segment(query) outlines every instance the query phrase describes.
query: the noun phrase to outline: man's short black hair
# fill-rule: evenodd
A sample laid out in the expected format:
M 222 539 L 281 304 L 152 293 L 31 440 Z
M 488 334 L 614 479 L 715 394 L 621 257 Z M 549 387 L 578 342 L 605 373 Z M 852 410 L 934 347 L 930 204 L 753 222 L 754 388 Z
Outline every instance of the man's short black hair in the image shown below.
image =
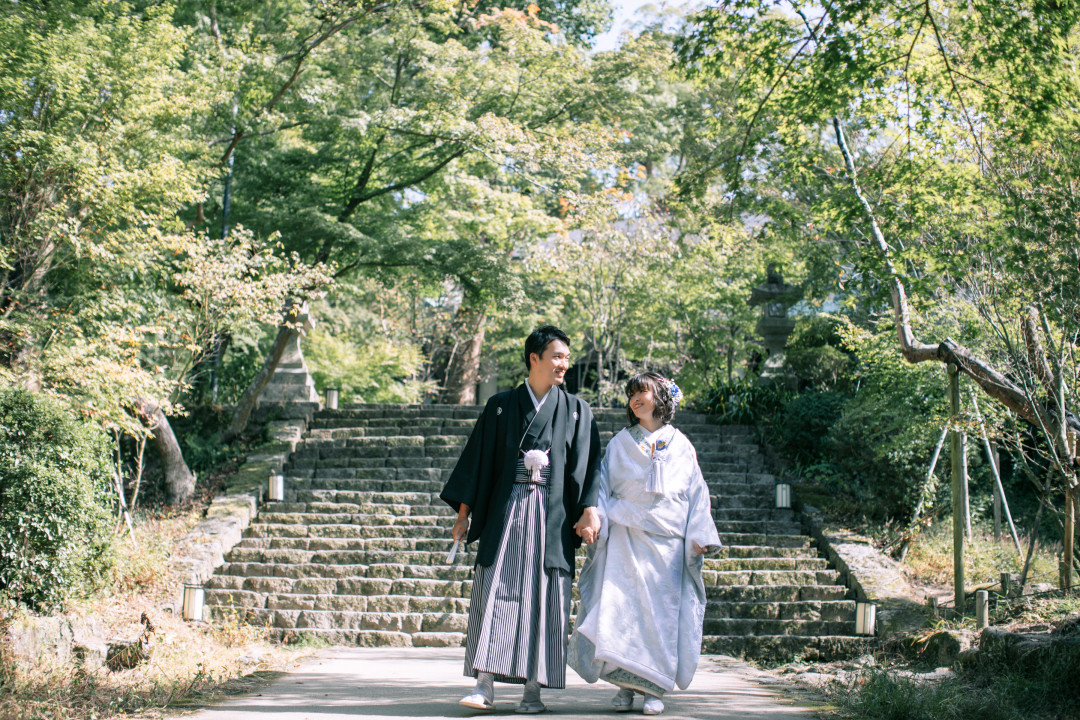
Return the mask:
M 569 338 L 563 331 L 551 325 L 544 325 L 533 331 L 527 338 L 525 342 L 524 355 L 524 359 L 527 369 L 531 369 L 531 364 L 530 355 L 535 352 L 540 358 L 549 344 L 555 340 L 560 340 L 569 347 Z

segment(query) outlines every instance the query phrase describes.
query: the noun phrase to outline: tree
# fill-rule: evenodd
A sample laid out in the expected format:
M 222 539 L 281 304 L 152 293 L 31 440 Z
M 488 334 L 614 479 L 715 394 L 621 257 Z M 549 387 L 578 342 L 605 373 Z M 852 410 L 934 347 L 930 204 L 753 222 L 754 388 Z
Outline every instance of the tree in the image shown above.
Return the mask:
M 723 61 L 739 68 L 741 100 L 734 115 L 743 139 L 722 163 L 699 167 L 683 188 L 692 194 L 719 176 L 731 191 L 745 193 L 759 184 L 780 185 L 772 160 L 792 155 L 822 166 L 822 179 L 846 192 L 815 203 L 816 219 L 863 234 L 864 241 L 835 253 L 875 299 L 887 302 L 895 319 L 900 351 L 909 362 L 950 362 L 1045 437 L 1056 476 L 1053 485 L 1063 491 L 1067 565 L 1071 563 L 1075 447 L 1068 437 L 1079 426 L 1069 409 L 1068 382 L 1077 315 L 1059 288 L 1070 281 L 1068 234 L 1076 215 L 1061 180 L 1075 161 L 1077 76 L 1070 69 L 1079 12 L 1073 3 L 996 5 L 940 3 L 901 4 L 854 2 L 809 13 L 796 6 L 729 2 L 700 16 L 699 29 L 683 51 L 701 73 L 717 74 Z M 913 328 L 919 297 L 943 290 L 976 302 L 997 332 L 973 351 L 948 338 L 935 344 L 920 342 Z M 1051 363 L 1041 346 L 1040 331 L 1057 337 Z M 1020 343 L 1001 313 L 1020 311 Z M 817 141 L 827 131 L 835 143 L 824 152 Z
M 5 100 L 0 136 L 4 192 L 0 204 L 5 242 L 0 247 L 0 333 L 3 337 L 0 371 L 5 381 L 62 396 L 75 408 L 108 428 L 139 437 L 152 435 L 164 453 L 169 500 L 183 503 L 195 485 L 166 416 L 183 410 L 179 402 L 209 338 L 222 331 L 265 318 L 285 297 L 324 285 L 327 273 L 320 267 L 300 266 L 271 245 L 272 240 L 240 230 L 225 242 L 185 227 L 176 214 L 199 200 L 215 169 L 194 122 L 213 103 L 197 71 L 181 72 L 188 33 L 171 24 L 171 6 L 137 7 L 113 0 L 89 3 L 18 4 L 0 20 L 0 42 L 7 68 L 1 81 Z

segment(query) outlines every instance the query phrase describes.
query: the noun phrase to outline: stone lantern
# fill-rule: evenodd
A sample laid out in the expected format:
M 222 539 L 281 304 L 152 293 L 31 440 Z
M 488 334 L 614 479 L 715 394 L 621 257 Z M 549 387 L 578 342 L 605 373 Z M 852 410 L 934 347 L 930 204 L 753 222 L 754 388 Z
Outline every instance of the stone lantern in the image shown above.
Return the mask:
M 776 377 L 783 376 L 784 350 L 787 340 L 795 326 L 795 319 L 788 317 L 787 310 L 801 298 L 801 289 L 797 286 L 786 284 L 776 264 L 770 263 L 767 269 L 767 282 L 763 285 L 753 288 L 749 301 L 750 306 L 761 306 L 762 312 L 755 329 L 763 338 L 768 354 L 761 373 L 760 382 L 767 383 Z

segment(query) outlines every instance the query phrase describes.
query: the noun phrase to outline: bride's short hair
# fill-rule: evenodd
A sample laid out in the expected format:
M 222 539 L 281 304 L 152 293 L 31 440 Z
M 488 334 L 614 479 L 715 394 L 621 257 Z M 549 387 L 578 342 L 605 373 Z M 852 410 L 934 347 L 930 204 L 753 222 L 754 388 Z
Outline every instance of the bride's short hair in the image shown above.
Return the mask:
M 658 373 L 653 372 L 637 373 L 628 381 L 625 387 L 625 392 L 627 399 L 627 416 L 631 426 L 636 425 L 639 421 L 629 404 L 629 399 L 638 392 L 644 390 L 651 391 L 655 405 L 653 413 L 654 418 L 665 424 L 671 422 L 676 408 L 676 404 L 671 393 L 668 380 Z

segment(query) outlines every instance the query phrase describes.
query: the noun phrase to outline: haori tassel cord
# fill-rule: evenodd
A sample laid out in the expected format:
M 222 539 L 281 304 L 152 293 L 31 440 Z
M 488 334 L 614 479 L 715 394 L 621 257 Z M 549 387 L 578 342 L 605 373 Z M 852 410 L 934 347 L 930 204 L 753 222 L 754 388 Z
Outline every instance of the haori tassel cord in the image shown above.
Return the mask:
M 523 462 L 525 469 L 530 472 L 530 481 L 538 484 L 542 482 L 541 473 L 542 469 L 548 466 L 550 462 L 546 451 L 533 449 L 528 451 L 524 455 Z

